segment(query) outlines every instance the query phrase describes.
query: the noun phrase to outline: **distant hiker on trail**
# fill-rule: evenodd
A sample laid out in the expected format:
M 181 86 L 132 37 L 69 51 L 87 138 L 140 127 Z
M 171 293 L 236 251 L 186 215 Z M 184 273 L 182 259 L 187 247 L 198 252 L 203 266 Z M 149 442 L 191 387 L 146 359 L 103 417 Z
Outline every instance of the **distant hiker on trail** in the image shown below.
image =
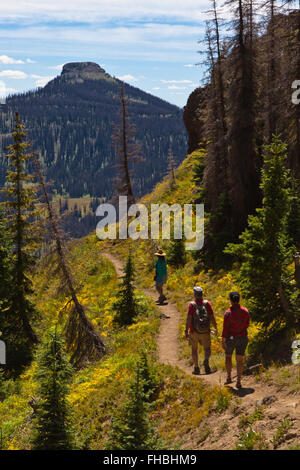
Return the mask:
M 250 322 L 250 316 L 248 310 L 245 308 L 240 306 L 240 294 L 237 292 L 231 292 L 229 296 L 232 305 L 229 310 L 227 310 L 224 316 L 224 320 L 222 336 L 222 346 L 225 351 L 226 359 L 227 380 L 226 380 L 225 385 L 232 383 L 231 375 L 232 367 L 232 355 L 235 349 L 236 353 L 237 377 L 236 388 L 242 388 L 241 381 L 243 370 L 243 358 L 248 342 L 247 332 Z
M 160 248 L 155 254 L 158 258 L 158 259 L 155 265 L 156 274 L 154 279 L 156 283 L 156 288 L 159 294 L 159 298 L 158 301 L 161 305 L 166 299 L 166 298 L 163 292 L 163 285 L 166 283 L 167 279 L 167 265 L 165 257 L 166 255 Z
M 203 364 L 205 369 L 205 373 L 209 374 L 211 371 L 209 364 L 209 360 L 211 353 L 211 335 L 210 324 L 213 324 L 215 337 L 218 335 L 217 326 L 212 306 L 210 302 L 203 299 L 203 289 L 197 286 L 193 288 L 194 294 L 194 301 L 189 304 L 186 323 L 185 335 L 192 347 L 192 357 L 194 364 L 193 375 L 200 375 L 200 369 L 198 361 L 198 342 L 203 346 L 205 356 Z

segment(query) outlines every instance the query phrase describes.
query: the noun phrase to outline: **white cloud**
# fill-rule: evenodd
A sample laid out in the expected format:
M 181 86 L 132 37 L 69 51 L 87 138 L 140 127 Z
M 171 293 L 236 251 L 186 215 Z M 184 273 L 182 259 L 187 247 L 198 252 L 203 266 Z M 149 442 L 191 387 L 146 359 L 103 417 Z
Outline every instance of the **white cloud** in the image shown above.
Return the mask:
M 193 64 L 185 64 L 184 67 L 191 68 L 196 66 Z
M 172 83 L 176 84 L 174 83 L 181 84 L 190 84 L 193 82 L 190 80 L 161 80 L 162 83 Z
M 133 76 L 128 74 L 129 75 L 118 76 L 117 78 L 122 81 L 130 81 L 134 82 L 138 81 L 138 78 L 137 78 Z
M 185 90 L 186 88 L 187 87 L 182 87 L 174 85 L 172 85 L 167 87 L 169 88 L 167 89 L 172 90 Z
M 0 102 L 2 101 L 1 98 L 5 98 L 8 95 L 12 93 L 16 93 L 17 91 L 17 90 L 13 88 L 7 87 L 4 81 L 0 80 Z
M 12 79 L 24 79 L 28 78 L 28 75 L 25 73 L 21 71 L 15 70 L 5 70 L 0 72 L 0 77 Z
M 22 60 L 15 59 L 6 55 L 0 55 L 0 63 L 3 64 L 7 65 L 12 64 L 24 64 L 24 61 Z
M 15 20 L 22 17 L 25 20 L 36 17 L 40 21 L 44 20 L 69 21 L 81 21 L 92 22 L 107 21 L 111 19 L 119 20 L 125 18 L 132 20 L 144 18 L 171 18 L 184 20 L 197 21 L 203 20 L 203 12 L 208 9 L 209 4 L 208 0 L 186 0 L 183 2 L 180 0 L 112 0 L 72 0 L 72 6 L 70 6 L 70 0 L 35 0 L 19 0 L 16 2 L 2 2 L 0 17 L 3 19 Z
M 153 87 L 152 90 L 160 90 L 160 87 Z
M 26 62 L 32 64 L 36 63 L 36 62 L 32 60 L 29 58 L 28 59 L 27 57 Z
M 49 66 L 48 68 L 53 70 L 60 71 L 61 71 L 64 65 L 65 64 L 61 64 L 59 65 L 53 66 Z
M 12 93 L 16 93 L 19 91 L 13 88 L 6 87 L 6 91 L 8 94 Z
M 32 78 L 36 78 L 35 85 L 37 87 L 44 87 L 48 82 L 54 78 L 53 76 L 38 76 L 32 75 Z

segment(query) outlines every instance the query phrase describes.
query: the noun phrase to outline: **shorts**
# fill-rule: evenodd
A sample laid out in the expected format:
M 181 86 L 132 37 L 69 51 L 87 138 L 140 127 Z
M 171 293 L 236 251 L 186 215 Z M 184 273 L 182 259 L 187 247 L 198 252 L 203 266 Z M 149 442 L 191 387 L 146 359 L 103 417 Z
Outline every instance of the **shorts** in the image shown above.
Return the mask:
M 164 276 L 162 280 L 156 280 L 156 286 L 159 287 L 163 287 L 163 286 L 167 281 L 167 276 Z
M 248 337 L 237 336 L 232 338 L 226 338 L 225 343 L 226 348 L 225 349 L 225 354 L 228 355 L 232 355 L 235 349 L 237 355 L 244 356 L 245 352 L 248 342 Z
M 194 332 L 190 334 L 191 344 L 192 346 L 196 346 L 199 342 L 202 345 L 204 350 L 210 349 L 211 345 L 211 337 L 210 333 L 200 333 Z

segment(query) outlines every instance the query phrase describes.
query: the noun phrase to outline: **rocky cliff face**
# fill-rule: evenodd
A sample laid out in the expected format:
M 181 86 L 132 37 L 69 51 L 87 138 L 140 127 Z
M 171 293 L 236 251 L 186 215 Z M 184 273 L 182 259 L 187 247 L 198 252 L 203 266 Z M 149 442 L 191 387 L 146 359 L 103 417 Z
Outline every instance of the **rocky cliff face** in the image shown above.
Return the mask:
M 77 74 L 96 73 L 105 73 L 105 70 L 103 69 L 97 64 L 93 62 L 75 62 L 71 63 L 68 63 L 63 66 L 62 75 L 69 74 Z
M 117 82 L 118 81 L 105 72 L 105 70 L 95 63 L 91 62 L 74 62 L 72 63 L 68 63 L 64 65 L 61 75 L 58 77 L 63 81 L 70 83 L 82 83 L 86 80 L 106 80 L 113 81 Z
M 188 99 L 187 104 L 184 109 L 183 120 L 188 133 L 188 154 L 199 148 L 199 143 L 204 141 L 203 119 L 202 114 L 205 104 L 205 88 L 199 87 L 192 92 Z

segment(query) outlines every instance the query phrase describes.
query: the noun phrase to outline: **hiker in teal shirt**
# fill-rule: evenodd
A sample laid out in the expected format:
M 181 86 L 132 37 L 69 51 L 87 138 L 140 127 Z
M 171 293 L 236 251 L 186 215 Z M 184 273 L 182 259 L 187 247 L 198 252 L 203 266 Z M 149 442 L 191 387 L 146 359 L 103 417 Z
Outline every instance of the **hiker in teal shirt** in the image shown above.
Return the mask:
M 159 296 L 158 303 L 162 304 L 166 299 L 165 295 L 163 293 L 163 285 L 166 283 L 167 279 L 167 265 L 165 257 L 166 255 L 160 248 L 157 253 L 154 254 L 158 257 L 158 259 L 155 265 L 156 275 L 155 273 L 156 288 L 159 294 Z

